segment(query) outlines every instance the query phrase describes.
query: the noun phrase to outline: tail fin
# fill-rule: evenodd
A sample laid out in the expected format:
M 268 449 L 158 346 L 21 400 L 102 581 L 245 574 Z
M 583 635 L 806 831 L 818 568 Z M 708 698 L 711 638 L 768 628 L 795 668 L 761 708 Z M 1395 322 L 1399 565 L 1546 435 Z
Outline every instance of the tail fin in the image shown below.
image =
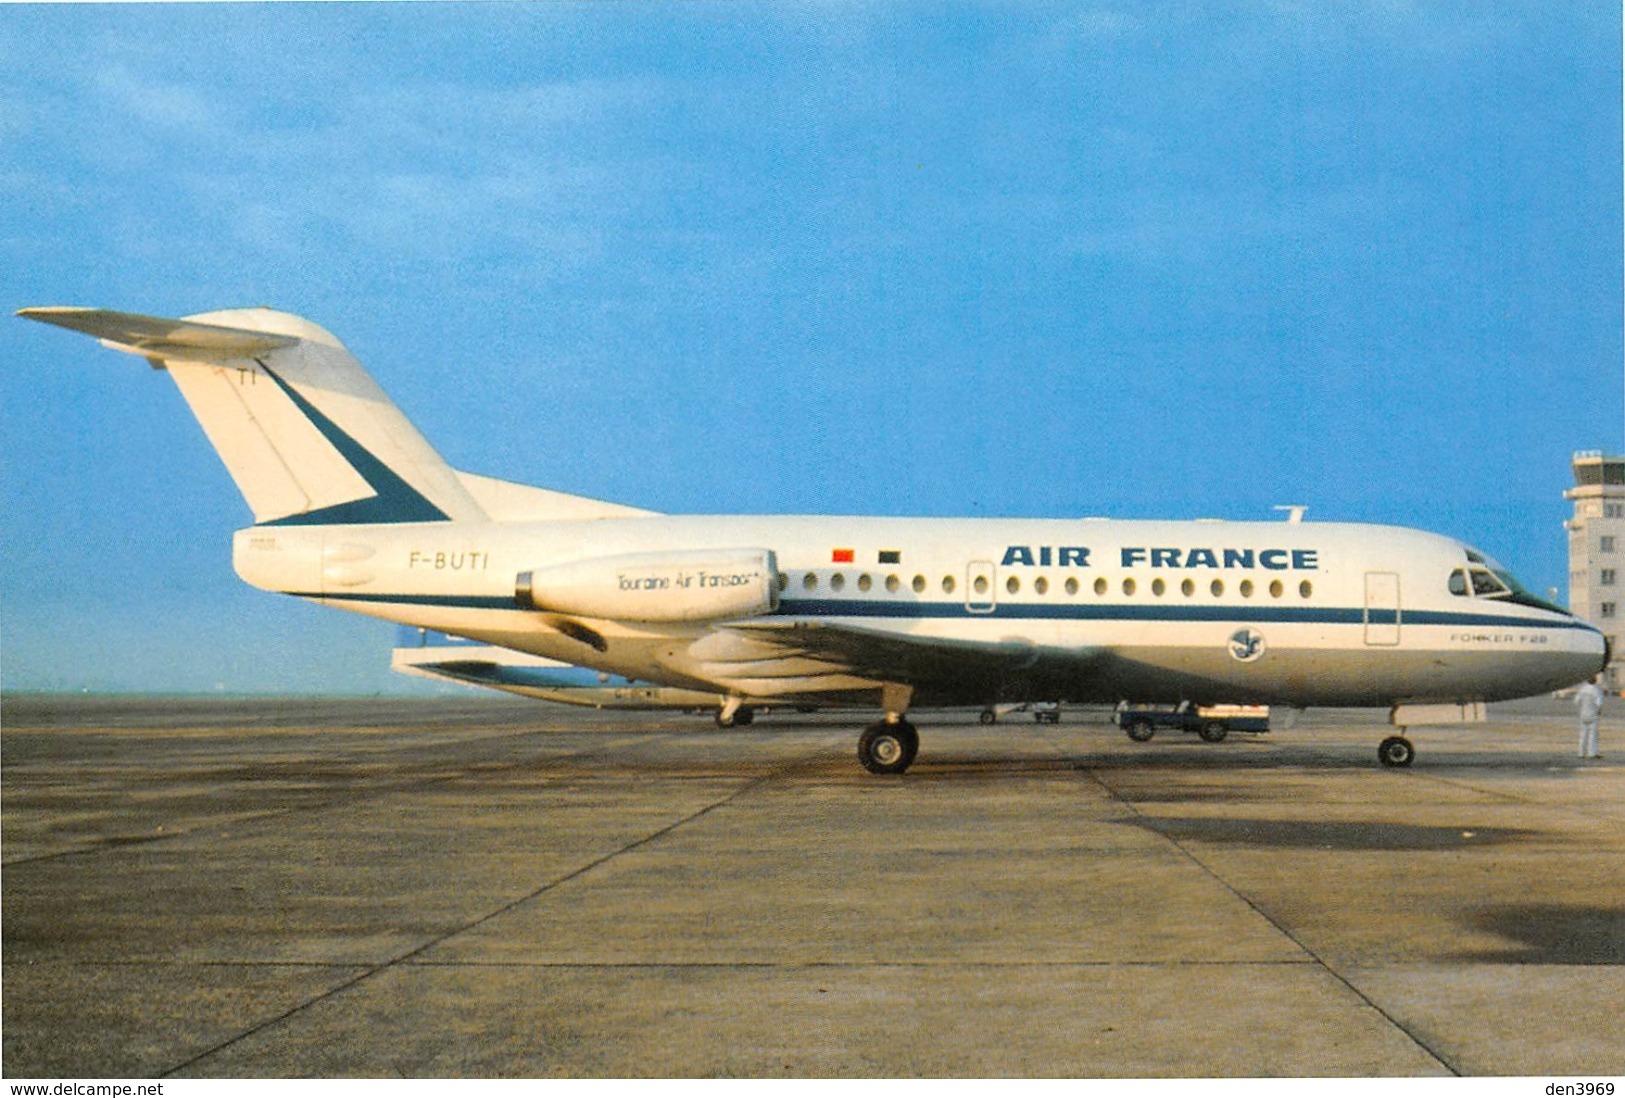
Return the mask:
M 333 524 L 484 520 L 485 513 L 458 476 L 334 336 L 304 318 L 263 308 L 217 311 L 175 320 L 73 306 L 23 309 L 18 315 L 99 337 L 105 346 L 141 356 L 172 376 L 260 524 Z

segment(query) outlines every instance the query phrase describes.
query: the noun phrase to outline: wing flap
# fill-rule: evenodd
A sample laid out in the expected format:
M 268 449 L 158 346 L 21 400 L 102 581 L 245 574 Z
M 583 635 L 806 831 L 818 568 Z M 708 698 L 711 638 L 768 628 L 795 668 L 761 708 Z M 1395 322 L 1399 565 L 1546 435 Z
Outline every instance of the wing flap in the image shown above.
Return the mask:
M 24 308 L 18 311 L 17 316 L 50 324 L 99 338 L 103 344 L 117 350 L 149 357 L 170 357 L 202 362 L 223 362 L 251 358 L 299 342 L 295 337 L 265 332 L 101 309 L 66 306 Z

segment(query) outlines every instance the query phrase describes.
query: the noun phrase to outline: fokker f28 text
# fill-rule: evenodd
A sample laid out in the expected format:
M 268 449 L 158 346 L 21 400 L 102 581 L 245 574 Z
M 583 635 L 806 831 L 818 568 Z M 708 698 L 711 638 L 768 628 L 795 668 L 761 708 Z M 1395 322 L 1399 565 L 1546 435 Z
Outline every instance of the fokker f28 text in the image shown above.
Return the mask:
M 171 375 L 248 502 L 255 523 L 234 536 L 234 566 L 244 581 L 264 589 L 639 680 L 724 697 L 724 711 L 763 702 L 874 706 L 884 715 L 859 736 L 859 760 L 877 774 L 906 771 L 919 749 L 910 707 L 983 706 L 1015 700 L 1384 707 L 1396 726 L 1482 713 L 1484 702 L 1549 692 L 1593 675 L 1606 661 L 1600 632 L 1530 593 L 1489 557 L 1453 539 L 1412 529 L 1361 524 L 666 515 L 465 473 L 444 461 L 331 333 L 294 315 L 254 307 L 168 319 L 92 308 L 26 308 L 19 315 L 99 337 L 108 347 L 142 356 Z M 1378 751 L 1387 765 L 1407 765 L 1415 753 L 1404 735 L 1390 735 Z

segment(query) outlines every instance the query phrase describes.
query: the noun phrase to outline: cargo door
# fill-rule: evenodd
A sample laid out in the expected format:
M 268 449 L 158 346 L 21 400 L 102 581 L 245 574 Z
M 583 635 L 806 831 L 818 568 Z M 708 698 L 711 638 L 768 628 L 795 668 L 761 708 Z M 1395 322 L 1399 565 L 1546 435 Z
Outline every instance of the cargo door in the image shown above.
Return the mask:
M 1364 643 L 1371 646 L 1394 646 L 1400 644 L 1401 609 L 1400 604 L 1400 584 L 1398 574 L 1389 572 L 1367 572 L 1365 576 Z

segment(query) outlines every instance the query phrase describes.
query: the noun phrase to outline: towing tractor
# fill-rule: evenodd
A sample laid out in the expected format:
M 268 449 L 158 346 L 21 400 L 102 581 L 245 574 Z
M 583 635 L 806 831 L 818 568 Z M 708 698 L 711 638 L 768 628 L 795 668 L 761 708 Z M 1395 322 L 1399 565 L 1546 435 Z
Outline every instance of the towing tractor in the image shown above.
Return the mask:
M 1224 741 L 1231 732 L 1258 734 L 1269 732 L 1269 706 L 1222 705 L 1200 706 L 1184 703 L 1174 708 L 1135 706 L 1124 703 L 1114 714 L 1114 720 L 1130 739 L 1139 742 L 1149 742 L 1159 729 L 1196 733 L 1205 742 L 1216 743 Z

